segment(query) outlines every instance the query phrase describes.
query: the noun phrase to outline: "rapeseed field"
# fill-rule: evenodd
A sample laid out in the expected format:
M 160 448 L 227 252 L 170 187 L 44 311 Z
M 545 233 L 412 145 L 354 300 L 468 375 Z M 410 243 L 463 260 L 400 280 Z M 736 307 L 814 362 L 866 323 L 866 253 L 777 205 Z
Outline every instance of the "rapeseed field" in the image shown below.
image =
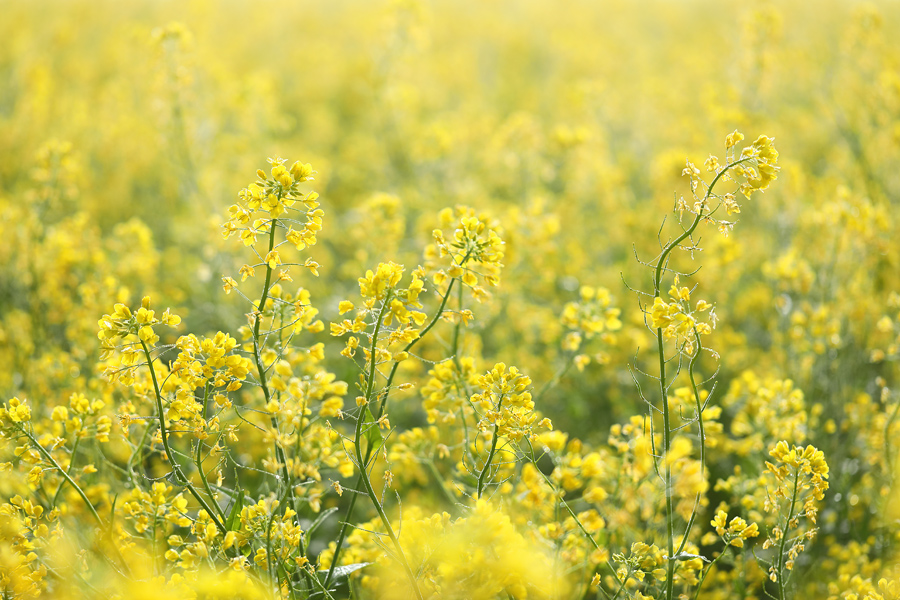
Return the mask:
M 183 0 L 3 0 L 0 11 L 0 599 L 313 599 L 900 600 L 900 4 L 894 1 L 534 0 Z

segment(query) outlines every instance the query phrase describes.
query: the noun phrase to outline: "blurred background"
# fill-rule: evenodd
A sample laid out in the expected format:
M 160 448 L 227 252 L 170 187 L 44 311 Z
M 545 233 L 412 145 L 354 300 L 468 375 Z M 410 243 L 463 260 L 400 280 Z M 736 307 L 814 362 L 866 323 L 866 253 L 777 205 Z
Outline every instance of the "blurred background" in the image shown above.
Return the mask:
M 642 365 L 649 339 L 633 288 L 648 289 L 650 272 L 634 259 L 652 260 L 662 219 L 689 190 L 681 174 L 687 157 L 698 163 L 724 151 L 724 136 L 734 130 L 775 137 L 782 167 L 777 186 L 745 205 L 733 234 L 703 233 L 704 252 L 682 258 L 686 271 L 700 266 L 698 295 L 716 303 L 720 324 L 712 340 L 720 355 L 720 390 L 752 370 L 758 378 L 792 379 L 824 422 L 844 420 L 846 404 L 863 393 L 879 403 L 877 377 L 895 376 L 898 251 L 894 229 L 900 191 L 900 75 L 896 39 L 900 5 L 890 2 L 561 1 L 221 2 L 4 0 L 0 36 L 0 388 L 5 397 L 23 393 L 38 402 L 95 384 L 95 322 L 117 299 L 134 302 L 147 293 L 185 316 L 186 332 L 235 331 L 247 307 L 222 293 L 220 280 L 244 262 L 241 249 L 220 239 L 227 208 L 270 155 L 312 162 L 326 215 L 324 232 L 310 255 L 321 264 L 320 278 L 302 277 L 325 321 L 337 317 L 337 301 L 352 295 L 364 270 L 389 259 L 415 268 L 442 208 L 464 203 L 492 216 L 503 229 L 508 248 L 503 283 L 490 302 L 473 308 L 476 319 L 464 338 L 468 353 L 518 366 L 546 389 L 542 410 L 571 435 L 604 440 L 609 425 L 642 410 L 627 364 Z M 564 343 L 570 329 L 559 317 L 584 284 L 608 289 L 609 327 L 574 351 Z M 408 423 L 422 423 L 422 412 L 410 405 Z
M 135 305 L 144 295 L 184 316 L 183 332 L 235 331 L 245 322 L 246 304 L 222 291 L 222 276 L 236 276 L 246 249 L 221 238 L 228 208 L 270 155 L 312 163 L 325 215 L 324 229 L 309 255 L 321 265 L 319 277 L 295 274 L 326 322 L 338 318 L 337 303 L 358 293 L 357 278 L 384 260 L 417 267 L 445 206 L 470 205 L 501 229 L 507 247 L 502 282 L 488 303 L 470 306 L 475 316 L 461 343 L 481 371 L 501 360 L 532 376 L 541 410 L 570 438 L 605 445 L 612 426 L 645 411 L 631 376 L 656 360 L 635 289 L 652 290 L 648 262 L 674 230 L 672 208 L 691 191 L 681 173 L 688 158 L 701 166 L 710 154 L 723 157 L 725 135 L 738 128 L 750 141 L 762 134 L 775 137 L 782 172 L 768 191 L 745 203 L 731 234 L 702 228 L 702 252 L 683 253 L 672 266 L 697 274 L 682 281 L 715 305 L 720 324 L 709 340 L 719 358 L 700 365 L 705 377 L 718 372 L 715 403 L 723 407 L 716 457 L 708 462 L 715 502 L 733 493 L 726 479 L 745 465 L 758 470 L 775 439 L 814 444 L 824 450 L 833 473 L 818 565 L 844 582 L 826 589 L 825 578 L 808 578 L 810 598 L 852 593 L 851 576 L 880 574 L 896 542 L 898 506 L 889 502 L 897 444 L 897 362 L 900 357 L 900 251 L 896 229 L 900 199 L 900 3 L 839 1 L 583 0 L 282 1 L 2 0 L 0 9 L 0 395 L 27 397 L 43 418 L 75 392 L 117 399 L 111 413 L 132 411 L 129 398 L 105 386 L 98 374 L 97 319 L 119 301 Z M 326 343 L 326 367 L 347 382 L 356 376 L 326 332 L 302 344 Z M 426 423 L 416 391 L 390 413 L 393 424 L 405 428 Z M 421 348 L 425 359 L 446 356 L 449 327 Z M 600 332 L 589 336 L 569 311 L 600 319 Z M 405 362 L 407 381 L 425 378 L 429 363 Z M 589 303 L 578 292 L 584 285 L 605 290 Z

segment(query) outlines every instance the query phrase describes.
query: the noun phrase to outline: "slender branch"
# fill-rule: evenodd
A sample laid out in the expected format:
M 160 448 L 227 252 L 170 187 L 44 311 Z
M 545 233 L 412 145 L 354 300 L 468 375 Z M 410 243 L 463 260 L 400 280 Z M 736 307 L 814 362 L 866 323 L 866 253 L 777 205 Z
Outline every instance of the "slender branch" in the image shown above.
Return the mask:
M 418 600 L 423 600 L 416 577 L 409 565 L 401 545 L 371 483 L 367 470 L 368 458 L 364 459 L 362 452 L 362 432 L 368 411 L 368 405 L 373 399 L 374 384 L 378 350 L 377 341 L 384 318 L 384 314 L 390 303 L 391 291 L 389 290 L 379 312 L 372 336 L 369 354 L 370 366 L 364 404 L 357 420 L 355 436 L 355 450 L 360 472 L 360 479 L 397 553 L 397 558 L 403 567 Z M 374 444 L 370 443 L 367 449 L 372 450 Z M 379 426 L 373 421 L 370 426 Z M 366 452 L 369 457 L 371 452 Z
M 41 445 L 34 436 L 18 423 L 12 422 L 21 433 L 27 437 L 35 449 L 61 474 L 65 481 L 74 488 L 88 508 L 91 514 L 99 526 L 103 527 L 103 522 L 101 518 L 83 490 L 80 487 L 71 477 L 67 470 L 63 469 L 46 448 Z
M 81 440 L 76 431 L 75 443 L 74 442 L 69 465 L 66 471 L 66 475 L 70 474 L 74 466 L 74 462 L 77 450 Z M 59 496 L 67 480 L 65 478 L 59 485 L 55 493 L 51 502 L 51 506 L 55 507 Z
M 673 490 L 671 462 L 669 456 L 674 432 L 671 427 L 671 418 L 668 397 L 669 386 L 666 376 L 666 363 L 663 332 L 663 328 L 657 328 L 656 332 L 659 363 L 659 383 L 664 425 L 663 438 L 663 459 L 665 463 L 664 481 L 666 504 L 667 558 L 667 574 L 665 590 L 665 600 L 673 600 L 674 594 L 675 547 L 674 540 L 674 513 Z M 662 275 L 670 253 L 686 239 L 692 235 L 703 218 L 703 208 L 710 197 L 716 184 L 730 169 L 739 164 L 750 160 L 754 157 L 746 157 L 726 165 L 715 177 L 707 189 L 704 199 L 700 204 L 700 208 L 690 226 L 672 241 L 664 246 L 656 262 L 654 280 L 654 298 L 661 297 L 661 283 Z
M 785 562 L 784 557 L 784 550 L 787 539 L 791 521 L 793 517 L 793 512 L 795 507 L 798 494 L 799 483 L 801 476 L 799 468 L 795 473 L 794 487 L 792 497 L 784 530 L 782 532 L 782 537 L 777 560 L 778 566 L 777 581 L 779 592 L 780 600 L 785 600 L 785 592 L 784 569 Z
M 260 328 L 269 294 L 273 270 L 270 265 L 266 262 L 266 274 L 261 297 L 254 316 L 253 337 L 253 352 L 259 380 L 267 406 L 271 401 L 271 393 L 267 383 L 266 370 L 261 357 L 260 338 Z M 275 434 L 273 442 L 277 460 L 281 465 L 282 477 L 287 490 L 287 505 L 285 509 L 289 508 L 297 512 L 296 502 L 294 494 L 291 473 L 284 449 L 281 445 L 277 415 L 271 414 L 270 421 Z M 271 253 L 275 247 L 275 243 L 277 219 L 273 218 L 269 220 L 269 237 L 268 252 Z M 304 543 L 301 535 L 298 540 L 298 550 L 301 556 L 305 555 Z M 310 575 L 304 571 L 305 579 L 311 586 Z M 299 514 L 297 523 L 299 527 Z
M 160 390 L 150 351 L 144 340 L 139 340 L 145 354 L 155 393 L 161 437 L 166 455 L 171 465 L 177 481 L 186 487 L 206 512 L 223 535 L 227 533 L 226 527 L 195 487 L 182 472 L 179 464 L 169 444 L 168 433 L 165 422 L 165 414 Z
M 195 459 L 195 461 L 201 481 L 207 494 L 213 501 L 213 505 L 223 523 L 226 521 L 226 517 L 221 507 L 217 501 L 210 487 L 207 476 L 203 469 L 202 450 L 203 445 L 202 440 L 198 438 Z M 203 411 L 203 417 L 205 422 L 210 388 L 208 382 L 204 388 Z
M 349 529 L 358 494 L 353 494 L 351 498 L 340 529 L 330 567 L 323 583 L 327 587 L 333 578 L 340 554 Z M 443 296 L 439 307 L 429 323 L 419 334 L 417 338 L 409 342 L 404 348 L 405 353 L 410 350 L 436 325 L 444 311 L 457 278 L 452 278 L 447 290 Z M 380 419 L 384 414 L 389 393 L 399 365 L 398 361 L 393 363 L 383 390 L 377 412 L 373 415 L 376 420 Z M 373 449 L 370 445 L 366 450 L 365 461 L 361 464 L 368 464 Z M 362 485 L 362 472 L 356 482 L 355 489 L 359 489 Z
M 531 461 L 536 470 L 558 498 L 559 503 L 563 506 L 572 518 L 586 539 L 591 543 L 595 550 L 602 550 L 600 546 L 565 500 L 556 486 L 548 476 L 541 471 L 537 464 L 533 446 L 531 440 L 527 440 L 529 447 Z M 616 581 L 620 586 L 624 586 L 624 582 L 620 579 L 616 570 L 611 562 L 607 559 L 606 564 Z
M 726 542 L 726 546 L 718 556 L 714 559 L 712 561 L 706 570 L 702 574 L 695 591 L 694 600 L 700 600 L 700 592 L 704 582 L 706 578 L 709 574 L 714 566 L 726 553 L 729 547 Z
M 498 436 L 499 425 L 495 425 L 492 437 L 491 447 L 486 461 L 479 476 L 477 488 L 477 498 L 481 498 L 484 488 L 486 475 L 490 469 L 491 464 L 496 448 Z M 498 403 L 498 412 L 500 408 Z M 502 396 L 501 398 L 501 404 L 502 402 Z

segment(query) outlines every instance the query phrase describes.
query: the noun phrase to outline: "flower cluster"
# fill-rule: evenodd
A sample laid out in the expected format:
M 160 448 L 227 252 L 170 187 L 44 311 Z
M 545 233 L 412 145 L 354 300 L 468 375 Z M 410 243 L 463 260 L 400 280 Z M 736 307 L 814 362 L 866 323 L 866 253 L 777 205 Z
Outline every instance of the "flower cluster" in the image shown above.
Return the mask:
M 482 391 L 471 396 L 471 402 L 479 411 L 481 418 L 478 425 L 483 432 L 494 428 L 498 436 L 516 441 L 532 436 L 534 427 L 551 428 L 550 420 L 545 418 L 536 423 L 538 416 L 534 411 L 534 404 L 530 390 L 531 379 L 513 366 L 509 367 L 503 363 L 498 363 L 476 381 Z
M 745 137 L 738 130 L 726 136 L 725 165 L 721 164 L 716 156 L 710 155 L 704 164 L 707 171 L 715 174 L 714 184 L 708 184 L 702 179 L 701 170 L 692 161 L 688 160 L 682 174 L 689 179 L 694 201 L 691 206 L 682 198 L 678 199 L 677 208 L 680 212 L 689 211 L 695 214 L 717 222 L 722 233 L 727 235 L 735 223 L 722 219 L 714 219 L 713 215 L 723 208 L 728 216 L 741 212 L 735 194 L 739 192 L 749 199 L 754 192 L 766 190 L 781 168 L 777 165 L 778 153 L 774 146 L 774 139 L 764 135 L 759 136 L 752 144 L 744 146 L 739 155 L 736 150 Z M 714 185 L 719 179 L 737 184 L 735 190 L 724 193 L 714 193 Z M 713 204 L 713 199 L 719 203 Z
M 0 408 L 0 422 L 18 424 L 30 421 L 32 416 L 31 409 L 26 400 L 21 400 L 15 396 Z
M 387 333 L 381 341 L 385 345 L 376 349 L 376 362 L 387 360 L 402 361 L 408 356 L 403 351 L 391 352 L 388 347 L 395 344 L 408 344 L 418 338 L 420 327 L 425 323 L 426 315 L 419 297 L 425 290 L 422 270 L 418 269 L 412 272 L 410 284 L 406 287 L 399 287 L 405 268 L 401 265 L 390 262 L 379 264 L 374 271 L 368 270 L 365 276 L 358 279 L 362 304 L 358 309 L 351 300 L 340 301 L 338 309 L 341 314 L 356 310 L 355 318 L 331 323 L 330 328 L 331 335 L 340 336 L 348 333 L 365 334 L 370 328 L 374 330 L 380 318 L 377 328 L 384 327 Z M 359 344 L 359 337 L 351 334 L 342 353 L 346 357 L 354 357 Z M 367 361 L 371 352 L 370 348 L 364 348 Z
M 210 385 L 212 389 L 222 388 L 229 393 L 241 388 L 242 382 L 248 375 L 252 367 L 252 360 L 235 352 L 237 340 L 226 333 L 218 332 L 211 338 L 198 338 L 193 334 L 180 337 L 175 344 L 180 351 L 171 368 L 172 372 L 191 393 L 198 388 Z
M 618 579 L 625 581 L 632 579 L 642 582 L 649 577 L 663 582 L 667 576 L 665 565 L 665 554 L 655 545 L 649 545 L 643 542 L 635 542 L 631 545 L 629 554 L 621 553 L 613 554 L 612 560 L 621 566 L 617 569 Z
M 313 180 L 315 172 L 310 165 L 297 161 L 289 168 L 285 167 L 286 159 L 275 157 L 267 161 L 272 165 L 269 177 L 262 169 L 257 171 L 258 180 L 250 184 L 239 193 L 240 202 L 229 207 L 230 219 L 223 226 L 223 235 L 227 238 L 238 231 L 245 246 L 250 246 L 256 243 L 257 235 L 268 231 L 267 227 L 270 221 L 281 217 L 299 202 L 304 206 L 306 220 L 301 230 L 295 230 L 291 227 L 286 234 L 286 238 L 299 250 L 315 245 L 317 232 L 321 230 L 323 211 L 319 209 L 318 194 L 314 192 L 303 194 L 300 189 L 300 184 Z M 251 221 L 257 211 L 267 213 L 268 217 Z M 265 262 L 269 262 L 275 258 L 269 257 Z
M 621 329 L 622 325 L 620 318 L 621 310 L 612 306 L 612 296 L 606 288 L 596 288 L 589 286 L 582 286 L 579 291 L 579 300 L 567 303 L 564 307 L 559 320 L 568 331 L 562 342 L 563 350 L 575 353 L 581 349 L 583 341 L 599 337 L 608 345 L 614 344 L 616 339 L 613 333 Z M 580 370 L 591 360 L 587 354 L 581 353 L 575 357 L 576 364 Z M 604 363 L 609 359 L 602 353 L 597 353 L 594 357 L 597 362 Z
M 122 340 L 133 343 L 138 341 L 152 347 L 159 341 L 159 336 L 155 332 L 153 327 L 160 324 L 175 328 L 180 324 L 181 318 L 166 309 L 158 319 L 154 310 L 150 309 L 150 297 L 143 297 L 140 308 L 134 311 L 122 303 L 115 304 L 113 313 L 104 315 L 98 322 L 99 328 L 98 337 L 101 341 L 103 350 L 110 352 L 116 348 L 116 342 Z
M 670 302 L 666 302 L 660 297 L 654 298 L 654 303 L 648 312 L 650 326 L 655 329 L 662 329 L 664 336 L 668 339 L 674 339 L 683 349 L 686 354 L 693 354 L 695 343 L 699 336 L 709 334 L 717 323 L 717 319 L 714 306 L 704 300 L 699 300 L 693 308 L 690 303 L 690 296 L 691 292 L 686 286 L 679 287 L 679 279 L 677 275 L 669 291 Z M 707 323 L 699 320 L 700 313 L 709 312 Z
M 275 157 L 267 160 L 272 165 L 269 176 L 262 170 L 257 170 L 258 181 L 250 184 L 239 193 L 239 202 L 229 207 L 229 220 L 223 224 L 223 234 L 226 239 L 237 232 L 245 246 L 254 247 L 260 235 L 265 235 L 268 241 L 267 248 L 261 252 L 255 251 L 261 262 L 253 265 L 245 264 L 240 269 L 242 281 L 255 276 L 256 268 L 265 265 L 268 285 L 273 271 L 282 265 L 289 265 L 278 248 L 284 244 L 290 244 L 297 252 L 302 251 L 316 244 L 318 232 L 322 229 L 324 212 L 319 206 L 317 192 L 302 193 L 301 185 L 313 180 L 315 172 L 310 165 L 297 161 L 287 168 L 285 159 Z M 317 276 L 319 264 L 308 257 L 301 265 Z M 238 283 L 231 277 L 226 276 L 222 278 L 226 293 L 238 287 Z M 276 282 L 292 280 L 288 270 L 282 269 L 277 275 Z M 276 243 L 275 234 L 277 228 L 285 229 L 284 240 Z
M 760 534 L 756 523 L 748 524 L 743 518 L 736 516 L 729 522 L 727 513 L 723 510 L 719 510 L 710 524 L 715 528 L 717 534 L 724 540 L 726 544 L 739 548 L 743 548 L 745 540 L 756 537 Z
M 434 243 L 426 249 L 426 263 L 434 273 L 433 278 L 435 284 L 440 286 L 449 278 L 457 278 L 465 285 L 470 288 L 473 296 L 480 301 L 488 299 L 488 293 L 482 284 L 497 286 L 504 256 L 504 244 L 497 226 L 492 224 L 486 217 L 478 215 L 473 208 L 458 206 L 454 209 L 444 209 L 439 216 L 442 228 L 433 230 Z M 453 226 L 452 234 L 444 232 Z M 443 266 L 447 261 L 450 266 Z
M 104 315 L 98 322 L 100 329 L 97 335 L 101 341 L 101 359 L 108 360 L 104 372 L 110 381 L 118 381 L 125 385 L 134 385 L 137 366 L 155 346 L 160 339 L 153 328 L 158 325 L 166 325 L 175 329 L 181 322 L 180 317 L 171 313 L 168 308 L 157 318 L 154 310 L 150 309 L 150 297 L 143 297 L 140 308 L 133 311 L 122 303 L 116 304 L 112 313 Z
M 466 399 L 466 390 L 478 384 L 479 378 L 474 361 L 471 357 L 463 357 L 458 363 L 450 359 L 445 360 L 435 365 L 428 372 L 429 378 L 421 388 L 422 402 L 429 423 L 453 424 L 457 422 L 465 415 L 472 411 Z
M 804 517 L 815 526 L 817 520 L 818 508 L 817 503 L 822 501 L 829 486 L 828 480 L 829 470 L 823 452 L 812 446 L 789 446 L 786 441 L 781 441 L 769 452 L 775 462 L 766 462 L 766 474 L 773 483 L 767 490 L 765 509 L 778 517 L 778 522 L 768 533 L 762 548 L 778 548 L 769 569 L 769 578 L 776 582 L 786 577 L 786 572 L 794 568 L 796 558 L 805 548 L 808 541 L 815 537 L 816 529 L 804 527 L 800 519 Z

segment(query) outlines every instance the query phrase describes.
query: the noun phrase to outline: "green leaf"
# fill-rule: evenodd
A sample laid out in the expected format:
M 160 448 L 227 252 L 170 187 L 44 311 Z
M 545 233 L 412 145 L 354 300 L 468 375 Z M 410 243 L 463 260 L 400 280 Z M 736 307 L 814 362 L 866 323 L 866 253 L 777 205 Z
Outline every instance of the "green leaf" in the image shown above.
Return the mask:
M 340 509 L 337 507 L 332 507 L 322 512 L 309 527 L 306 534 L 307 536 L 311 536 L 318 526 L 329 516 Z
M 369 443 L 373 454 L 379 450 L 384 443 L 384 438 L 378 425 L 374 417 L 368 407 L 366 407 L 365 414 L 366 421 L 364 422 L 365 436 Z
M 329 585 L 329 592 L 333 598 L 351 598 L 350 581 L 349 577 L 352 573 L 365 567 L 373 563 L 356 563 L 335 568 L 333 576 Z M 323 600 L 327 597 L 320 589 L 309 595 L 309 600 Z M 327 576 L 328 569 L 316 571 L 316 575 L 320 582 L 323 582 Z
M 113 499 L 111 507 L 110 515 L 109 526 L 110 531 L 112 531 L 115 521 L 116 511 L 116 507 L 118 496 L 118 494 L 116 494 Z
M 228 531 L 237 531 L 240 527 L 240 514 L 243 507 L 243 499 L 244 495 L 242 489 L 237 489 L 236 496 L 230 512 L 225 522 L 225 526 Z
M 354 572 L 372 564 L 370 561 L 365 563 L 358 563 L 336 567 L 334 571 L 333 579 L 338 580 L 347 577 Z M 328 570 L 322 570 L 316 572 L 319 574 L 327 574 Z

